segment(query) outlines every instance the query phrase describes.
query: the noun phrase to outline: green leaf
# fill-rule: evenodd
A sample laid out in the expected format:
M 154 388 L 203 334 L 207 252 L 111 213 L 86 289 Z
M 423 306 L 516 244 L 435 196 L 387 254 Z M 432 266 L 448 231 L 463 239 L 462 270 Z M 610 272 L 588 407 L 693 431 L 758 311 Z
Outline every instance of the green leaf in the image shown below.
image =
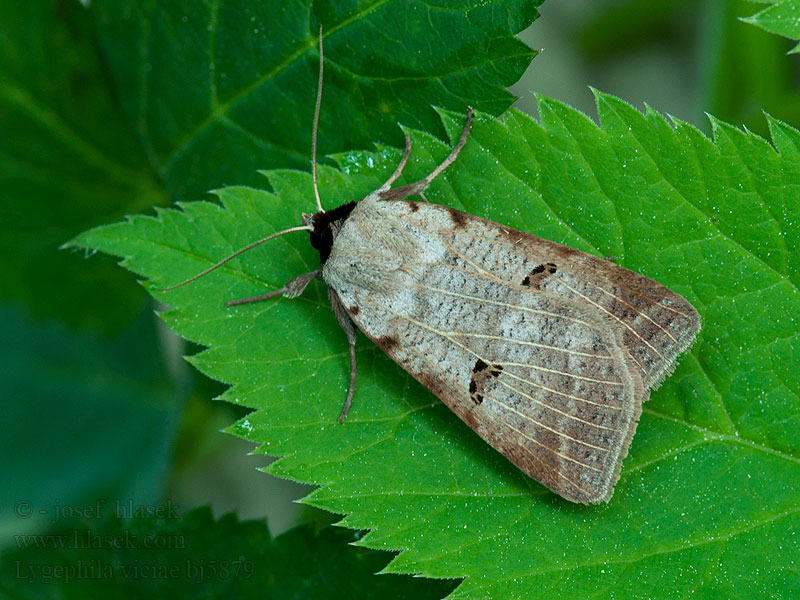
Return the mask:
M 55 316 L 75 326 L 89 327 L 106 331 L 119 330 L 141 311 L 148 299 L 139 287 L 110 263 L 96 264 L 89 274 L 86 263 L 58 250 L 60 245 L 83 230 L 164 202 L 134 135 L 116 101 L 95 46 L 91 18 L 78 1 L 36 0 L 25 2 L 0 1 L 0 212 L 4 216 L 0 221 L 0 301 L 24 302 L 36 315 Z
M 651 109 L 643 115 L 619 99 L 596 93 L 602 129 L 573 109 L 547 98 L 540 98 L 541 125 L 518 111 L 509 111 L 502 122 L 479 114 L 460 158 L 432 185 L 428 198 L 600 256 L 617 256 L 622 264 L 681 292 L 701 313 L 704 328 L 696 345 L 647 404 L 612 500 L 596 508 L 569 504 L 522 474 L 466 427 L 434 397 L 361 337 L 358 344 L 359 376 L 355 402 L 344 425 L 336 423 L 348 382 L 347 344 L 326 302 L 324 285 L 312 285 L 301 298 L 226 308 L 223 301 L 276 289 L 292 276 L 315 269 L 319 261 L 303 234 L 291 234 L 244 255 L 188 286 L 154 295 L 175 308 L 162 315 L 172 329 L 210 348 L 190 359 L 204 373 L 233 385 L 223 398 L 256 409 L 231 430 L 259 444 L 261 453 L 284 456 L 268 468 L 273 474 L 321 486 L 304 501 L 346 516 L 343 525 L 371 531 L 359 544 L 401 552 L 386 571 L 466 578 L 453 597 L 476 598 L 795 597 L 800 591 L 795 569 L 800 543 L 793 532 L 800 524 L 800 336 L 797 329 L 800 312 L 800 132 L 771 119 L 772 143 L 712 118 L 713 141 L 683 121 L 671 125 Z M 124 257 L 123 266 L 151 280 L 151 289 L 178 283 L 255 239 L 299 223 L 301 212 L 314 209 L 309 176 L 292 170 L 267 172 L 274 193 L 241 187 L 219 190 L 222 206 L 201 201 L 87 232 L 74 243 Z M 379 185 L 396 165 L 400 151 L 384 148 L 377 152 L 336 156 L 341 171 L 323 167 L 320 176 L 324 207 L 359 198 Z M 416 131 L 406 182 L 422 177 L 447 154 L 449 145 Z M 451 142 L 460 130 L 461 117 L 442 113 Z
M 299 2 L 235 0 L 225 2 L 164 0 L 146 3 L 135 0 L 102 0 L 93 3 L 99 22 L 100 39 L 118 83 L 121 96 L 153 163 L 174 200 L 192 200 L 224 184 L 258 184 L 256 169 L 267 167 L 309 168 L 310 141 L 319 65 L 318 36 L 320 24 L 324 34 L 325 75 L 319 141 L 321 155 L 368 146 L 375 141 L 403 144 L 396 122 L 444 134 L 432 105 L 462 111 L 469 104 L 497 116 L 515 100 L 506 88 L 519 79 L 535 53 L 513 36 L 534 21 L 541 0 L 489 2 L 482 0 L 446 0 L 426 5 L 415 0 L 354 1 L 332 0 Z
M 317 532 L 310 526 L 298 527 L 272 539 L 264 522 L 239 522 L 232 513 L 215 520 L 208 508 L 195 509 L 179 517 L 170 503 L 143 506 L 141 511 L 159 512 L 158 518 L 130 517 L 136 506 L 124 503 L 120 506 L 100 502 L 83 509 L 90 512 L 86 521 L 63 519 L 54 530 L 46 534 L 17 536 L 17 549 L 4 553 L 0 577 L 4 594 L 14 598 L 59 599 L 172 597 L 178 598 L 202 597 L 213 598 L 314 598 L 331 599 L 361 597 L 422 600 L 440 598 L 453 588 L 452 582 L 432 582 L 397 576 L 372 576 L 386 564 L 387 554 L 347 545 L 359 538 L 358 534 L 329 527 Z
M 0 387 L 3 391 L 4 416 L 0 423 L 0 480 L 11 483 L 0 488 L 0 532 L 36 532 L 52 518 L 51 509 L 94 501 L 98 496 L 109 494 L 139 502 L 151 502 L 161 494 L 168 475 L 179 417 L 184 404 L 184 394 L 175 390 L 164 369 L 160 354 L 156 352 L 158 323 L 148 310 L 117 340 L 109 341 L 96 334 L 71 332 L 58 325 L 37 323 L 22 311 L 0 305 L 0 331 L 4 332 L 0 351 Z M 20 516 L 9 508 L 22 504 L 33 508 L 32 514 Z
M 771 5 L 752 16 L 741 20 L 762 28 L 768 31 L 796 41 L 800 39 L 800 0 L 784 0 L 772 1 L 756 0 Z M 800 52 L 800 43 L 789 52 L 794 53 Z

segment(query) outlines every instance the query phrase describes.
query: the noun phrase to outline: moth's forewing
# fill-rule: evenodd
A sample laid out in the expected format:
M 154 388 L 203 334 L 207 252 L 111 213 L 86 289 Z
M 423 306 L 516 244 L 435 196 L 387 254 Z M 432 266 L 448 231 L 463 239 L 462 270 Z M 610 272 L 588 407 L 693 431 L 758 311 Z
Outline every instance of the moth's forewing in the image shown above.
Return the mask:
M 611 319 L 610 325 L 619 331 L 631 361 L 641 376 L 646 388 L 656 387 L 671 370 L 678 355 L 691 346 L 700 328 L 700 319 L 696 309 L 681 296 L 655 281 L 613 263 L 563 245 L 518 231 L 496 223 L 444 207 L 438 207 L 450 216 L 452 226 L 443 228 L 444 236 L 453 238 L 449 243 L 452 251 L 472 261 L 475 267 L 527 287 L 533 292 L 546 291 L 560 297 L 574 300 L 587 310 L 603 314 Z M 416 227 L 426 227 L 421 221 L 412 217 L 408 220 Z M 454 226 L 464 221 L 465 227 Z
M 539 281 L 540 289 L 565 297 L 570 297 L 609 316 L 613 326 L 621 332 L 624 344 L 632 362 L 641 375 L 646 388 L 656 388 L 673 369 L 676 358 L 692 345 L 700 328 L 700 319 L 696 309 L 681 296 L 655 281 L 612 263 L 568 247 L 514 231 L 516 243 L 528 254 L 535 252 L 545 253 L 558 268 L 557 272 Z
M 374 194 L 361 201 L 340 230 L 322 275 L 338 294 L 357 325 L 400 365 L 431 390 L 482 437 L 531 476 L 571 501 L 597 502 L 609 499 L 648 392 L 646 384 L 659 380 L 694 336 L 700 324 L 695 311 L 684 299 L 649 279 L 585 254 L 446 207 L 405 201 L 385 202 Z

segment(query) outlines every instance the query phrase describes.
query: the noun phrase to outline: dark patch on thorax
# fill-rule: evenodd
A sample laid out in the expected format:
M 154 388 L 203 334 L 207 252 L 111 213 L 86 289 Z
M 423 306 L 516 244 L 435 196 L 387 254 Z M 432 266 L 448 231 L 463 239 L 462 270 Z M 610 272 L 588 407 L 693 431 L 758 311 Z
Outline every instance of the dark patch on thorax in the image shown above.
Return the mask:
M 356 202 L 350 202 L 333 209 L 326 211 L 319 211 L 312 216 L 313 229 L 310 233 L 311 246 L 319 251 L 321 264 L 325 264 L 330 255 L 335 235 L 356 206 Z

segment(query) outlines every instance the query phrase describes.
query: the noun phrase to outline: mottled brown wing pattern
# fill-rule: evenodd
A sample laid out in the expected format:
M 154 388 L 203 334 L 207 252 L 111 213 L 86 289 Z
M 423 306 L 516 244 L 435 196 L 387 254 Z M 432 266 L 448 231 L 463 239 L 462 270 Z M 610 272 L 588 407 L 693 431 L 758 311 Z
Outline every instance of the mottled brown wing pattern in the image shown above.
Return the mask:
M 629 369 L 618 340 L 610 329 L 583 312 L 575 303 L 559 301 L 507 287 L 495 290 L 492 299 L 483 298 L 475 289 L 487 284 L 475 275 L 431 265 L 421 283 L 411 282 L 405 295 L 416 298 L 410 303 L 383 302 L 380 296 L 356 292 L 352 298 L 360 308 L 355 322 L 390 356 L 438 396 L 477 433 L 529 475 L 574 502 L 597 502 L 607 498 L 618 476 L 621 454 L 633 434 L 641 403 L 642 384 L 638 374 Z M 572 339 L 570 345 L 560 344 L 559 339 Z
M 469 266 L 480 271 L 516 281 L 532 289 L 551 292 L 562 298 L 572 298 L 586 308 L 607 315 L 615 328 L 619 328 L 629 357 L 640 373 L 646 388 L 656 388 L 672 368 L 676 358 L 692 344 L 700 327 L 700 319 L 695 309 L 682 297 L 655 281 L 612 263 L 574 249 L 472 216 L 467 226 L 460 226 L 462 214 L 440 206 L 439 211 L 447 212 L 451 222 L 449 226 L 443 225 L 439 232 L 458 266 Z M 518 250 L 500 258 L 492 252 L 498 236 Z
M 336 290 L 356 324 L 399 364 L 443 400 L 466 423 L 525 472 L 569 500 L 595 503 L 610 497 L 647 393 L 644 381 L 652 382 L 668 368 L 652 357 L 678 354 L 663 329 L 680 339 L 682 329 L 672 324 L 682 317 L 685 301 L 676 294 L 613 288 L 573 276 L 574 265 L 584 255 L 565 257 L 563 247 L 442 206 L 403 202 L 375 202 L 368 198 L 361 202 L 342 229 L 324 271 L 325 280 Z M 659 323 L 652 335 L 620 308 L 634 302 L 641 306 L 666 306 L 649 312 L 646 322 Z M 630 354 L 627 336 L 645 336 L 653 348 L 640 356 Z M 621 279 L 612 267 L 612 276 L 604 275 L 614 286 Z M 664 322 L 662 312 L 678 316 Z

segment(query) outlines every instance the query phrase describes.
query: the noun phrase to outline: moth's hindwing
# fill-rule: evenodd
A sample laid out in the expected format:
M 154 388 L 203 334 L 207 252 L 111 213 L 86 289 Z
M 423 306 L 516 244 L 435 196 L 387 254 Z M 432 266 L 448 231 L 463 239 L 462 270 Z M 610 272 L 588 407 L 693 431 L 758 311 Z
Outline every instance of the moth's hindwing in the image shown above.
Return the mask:
M 588 504 L 609 499 L 650 386 L 662 380 L 678 354 L 690 344 L 700 325 L 695 311 L 683 298 L 651 280 L 581 252 L 443 206 L 403 201 L 384 202 L 372 195 L 361 201 L 342 227 L 323 270 L 324 280 L 335 289 L 356 325 L 402 367 L 433 392 L 485 440 L 532 477 L 569 500 Z

